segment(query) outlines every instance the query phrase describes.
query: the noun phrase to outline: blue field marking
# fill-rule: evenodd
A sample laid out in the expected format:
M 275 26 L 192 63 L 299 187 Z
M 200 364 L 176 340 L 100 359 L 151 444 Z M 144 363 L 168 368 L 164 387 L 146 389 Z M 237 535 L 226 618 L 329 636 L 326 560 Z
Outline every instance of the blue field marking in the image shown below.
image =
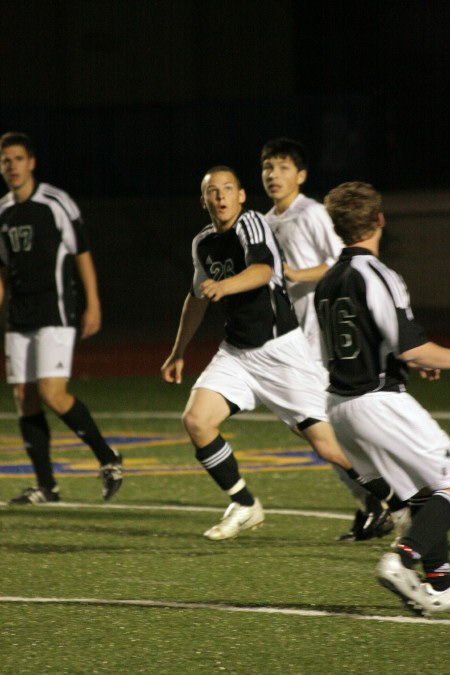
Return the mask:
M 285 449 L 273 448 L 253 449 L 235 452 L 242 470 L 250 472 L 281 471 L 289 471 L 310 468 L 326 468 L 330 465 L 318 458 L 312 449 L 307 447 Z M 53 437 L 52 460 L 55 474 L 61 476 L 74 476 L 79 477 L 98 475 L 98 465 L 93 455 L 86 456 L 86 446 L 72 435 L 58 434 Z M 160 458 L 150 454 L 145 457 L 132 457 L 123 452 L 126 474 L 141 475 L 199 474 L 204 472 L 203 467 L 194 460 L 193 453 L 190 453 L 188 463 L 164 463 Z M 189 443 L 187 436 L 181 434 L 159 433 L 154 434 L 126 433 L 115 433 L 105 437 L 109 445 L 122 451 L 168 445 L 185 444 Z M 0 459 L 2 454 L 20 452 L 24 458 L 0 461 L 0 477 L 32 475 L 33 469 L 25 454 L 21 439 L 13 435 L 0 437 Z M 73 456 L 73 450 L 83 450 L 83 456 L 78 458 Z

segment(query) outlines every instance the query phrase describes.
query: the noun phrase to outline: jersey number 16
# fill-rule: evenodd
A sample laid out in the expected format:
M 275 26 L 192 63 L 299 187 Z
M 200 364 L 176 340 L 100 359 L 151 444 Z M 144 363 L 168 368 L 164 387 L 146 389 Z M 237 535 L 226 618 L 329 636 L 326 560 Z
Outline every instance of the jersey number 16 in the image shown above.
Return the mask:
M 319 321 L 324 338 L 329 359 L 356 359 L 360 351 L 360 345 L 358 329 L 353 320 L 356 316 L 356 312 L 351 298 L 347 297 L 339 297 L 331 306 L 330 299 L 323 299 L 319 302 L 318 309 L 318 315 Z

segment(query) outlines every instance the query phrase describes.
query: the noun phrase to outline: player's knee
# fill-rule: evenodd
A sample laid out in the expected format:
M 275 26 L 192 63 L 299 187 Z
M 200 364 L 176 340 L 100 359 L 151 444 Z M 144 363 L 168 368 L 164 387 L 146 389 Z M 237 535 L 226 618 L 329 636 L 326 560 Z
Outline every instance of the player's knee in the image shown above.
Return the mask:
M 182 418 L 182 422 L 186 430 L 191 437 L 194 437 L 200 433 L 205 429 L 206 425 L 206 421 L 204 415 L 202 415 L 200 411 L 196 411 L 195 409 L 188 409 L 183 413 Z
M 41 401 L 35 385 L 31 383 L 24 384 L 18 384 L 14 385 L 13 392 L 14 399 L 19 416 L 29 416 L 37 414 L 41 411 Z
M 38 387 L 41 400 L 52 410 L 58 415 L 63 414 L 70 408 L 73 402 L 73 397 L 66 391 L 65 387 L 57 386 L 50 382 L 40 381 Z

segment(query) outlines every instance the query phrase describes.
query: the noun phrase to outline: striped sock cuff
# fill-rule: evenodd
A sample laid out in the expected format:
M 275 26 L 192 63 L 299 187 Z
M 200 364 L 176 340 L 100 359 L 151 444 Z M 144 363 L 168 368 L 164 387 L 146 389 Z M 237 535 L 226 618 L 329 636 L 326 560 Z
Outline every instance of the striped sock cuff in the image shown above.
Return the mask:
M 227 459 L 232 454 L 232 450 L 229 444 L 226 442 L 220 449 L 213 454 L 205 458 L 200 460 L 205 469 L 209 470 L 215 467 Z

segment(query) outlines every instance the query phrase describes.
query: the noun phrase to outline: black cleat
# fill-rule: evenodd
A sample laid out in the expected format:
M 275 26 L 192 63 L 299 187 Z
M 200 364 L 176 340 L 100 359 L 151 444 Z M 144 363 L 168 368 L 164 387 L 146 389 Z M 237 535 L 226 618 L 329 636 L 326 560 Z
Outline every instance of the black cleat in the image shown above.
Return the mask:
M 59 491 L 59 487 L 55 486 L 54 488 L 50 489 L 42 487 L 31 487 L 27 488 L 18 496 L 9 500 L 8 505 L 16 505 L 39 504 L 51 502 L 56 502 L 60 501 Z
M 123 479 L 122 456 L 119 452 L 117 455 L 117 460 L 108 464 L 101 466 L 99 476 L 103 482 L 102 494 L 105 501 L 108 500 L 118 492 L 122 484 Z
M 364 541 L 376 537 L 380 538 L 385 536 L 393 530 L 394 526 L 389 507 L 374 496 L 369 494 L 366 498 L 366 513 L 359 509 L 356 513 L 352 528 L 346 533 L 337 537 L 337 541 Z

